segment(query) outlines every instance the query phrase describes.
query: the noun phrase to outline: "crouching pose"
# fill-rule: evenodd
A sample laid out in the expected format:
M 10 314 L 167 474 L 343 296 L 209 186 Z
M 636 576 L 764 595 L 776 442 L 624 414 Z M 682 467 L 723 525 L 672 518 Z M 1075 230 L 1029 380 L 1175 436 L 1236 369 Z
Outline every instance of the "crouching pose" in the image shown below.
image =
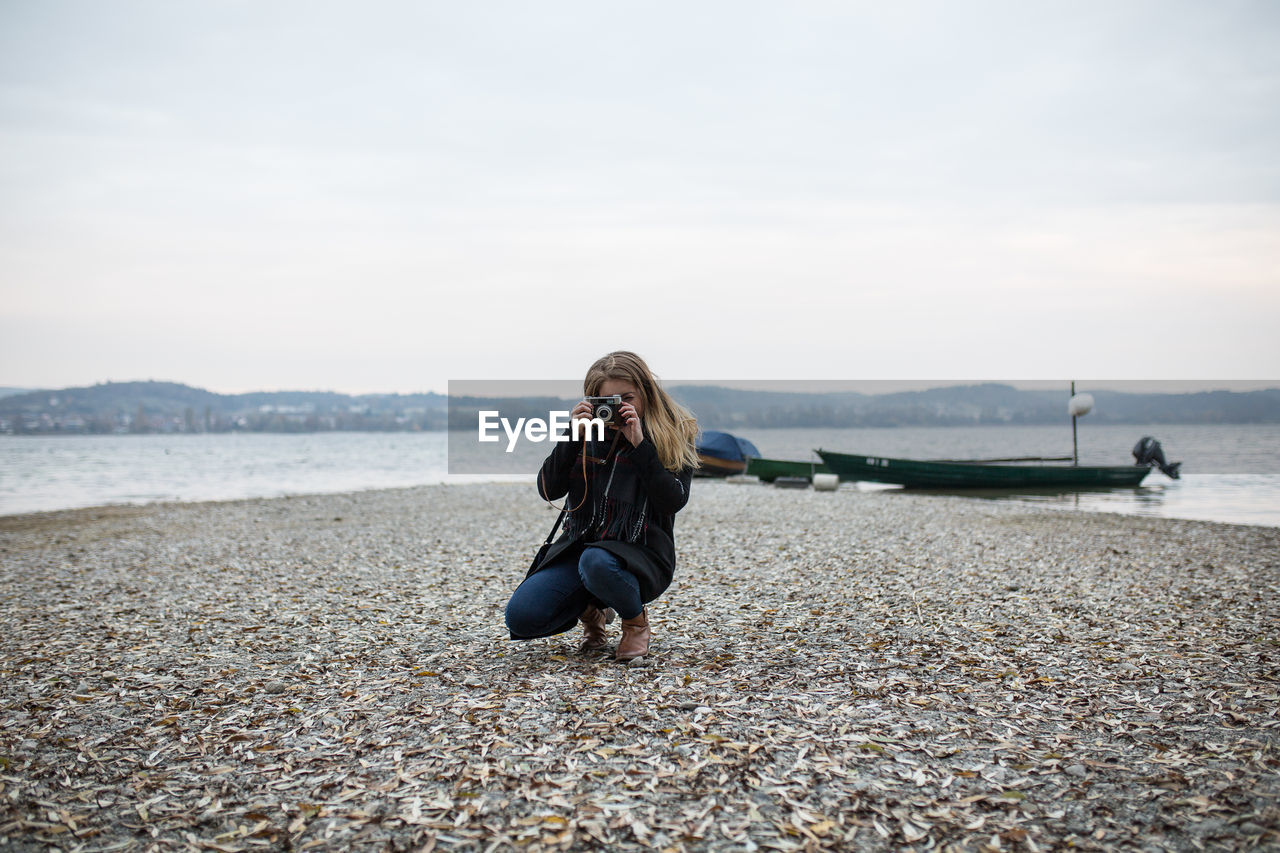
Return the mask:
M 603 439 L 580 426 L 578 441 L 557 442 L 537 476 L 540 496 L 549 501 L 565 497 L 564 529 L 509 599 L 505 620 L 512 639 L 529 639 L 564 633 L 581 620 L 584 629 L 583 652 L 597 651 L 606 647 L 606 625 L 620 615 L 622 634 L 615 657 L 625 662 L 648 654 L 650 630 L 646 605 L 660 596 L 671 583 L 675 567 L 674 516 L 687 503 L 693 467 L 698 466 L 695 448 L 696 422 L 692 415 L 668 396 L 639 355 L 622 351 L 603 356 L 590 367 L 583 382 L 586 398 L 616 398 L 603 403 L 584 398 L 570 413 L 575 421 L 599 416 L 607 424 Z

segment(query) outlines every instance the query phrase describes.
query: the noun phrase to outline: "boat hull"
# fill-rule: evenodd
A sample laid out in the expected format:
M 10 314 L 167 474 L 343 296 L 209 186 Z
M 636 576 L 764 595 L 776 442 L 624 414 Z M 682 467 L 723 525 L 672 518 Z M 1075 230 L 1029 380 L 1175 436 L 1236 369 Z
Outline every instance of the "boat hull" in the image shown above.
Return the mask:
M 960 489 L 1131 487 L 1138 486 L 1151 469 L 1144 466 L 1087 466 L 977 463 L 973 462 L 917 460 L 847 454 L 818 450 L 818 454 L 830 469 L 843 480 L 880 482 L 900 485 L 911 488 Z
M 699 467 L 693 472 L 698 476 L 725 477 L 744 473 L 748 460 L 728 460 L 702 453 L 698 453 Z
M 759 455 L 757 448 L 751 442 L 728 433 L 716 431 L 704 431 L 698 435 L 696 450 L 700 465 L 695 471 L 695 475 L 723 477 L 742 474 L 746 467 L 748 459 Z
M 834 473 L 824 463 L 756 458 L 752 458 L 747 461 L 745 474 L 758 476 L 762 482 L 772 482 L 780 477 L 794 477 L 803 478 L 810 481 L 815 473 Z

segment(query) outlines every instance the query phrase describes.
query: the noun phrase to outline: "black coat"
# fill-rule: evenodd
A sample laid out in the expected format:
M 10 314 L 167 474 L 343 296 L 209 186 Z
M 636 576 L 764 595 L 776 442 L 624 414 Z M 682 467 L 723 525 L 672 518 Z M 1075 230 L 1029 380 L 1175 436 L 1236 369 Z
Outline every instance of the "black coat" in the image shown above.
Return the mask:
M 673 473 L 663 468 L 653 442 L 647 436 L 634 448 L 626 438 L 619 438 L 615 451 L 606 455 L 610 442 L 586 444 L 588 456 L 607 457 L 603 464 L 587 461 L 587 481 L 583 480 L 582 442 L 557 442 L 539 470 L 538 493 L 546 500 L 565 498 L 567 507 L 577 510 L 566 517 L 565 531 L 553 542 L 541 563 L 530 570 L 529 575 L 574 548 L 580 551 L 588 545 L 600 547 L 619 558 L 638 579 L 643 602 L 655 600 L 670 585 L 675 569 L 674 516 L 688 501 L 692 468 Z M 612 500 L 615 495 L 638 497 L 636 504 Z

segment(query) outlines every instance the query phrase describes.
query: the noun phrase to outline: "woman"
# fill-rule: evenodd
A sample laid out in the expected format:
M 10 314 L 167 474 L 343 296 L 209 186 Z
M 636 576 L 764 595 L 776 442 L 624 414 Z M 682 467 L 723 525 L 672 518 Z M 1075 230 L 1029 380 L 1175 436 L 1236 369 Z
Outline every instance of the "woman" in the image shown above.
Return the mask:
M 615 658 L 625 662 L 648 654 L 650 635 L 646 606 L 670 585 L 675 568 L 674 515 L 687 503 L 693 467 L 697 467 L 695 418 L 666 394 L 640 356 L 622 350 L 605 356 L 592 364 L 583 382 L 586 397 L 619 396 L 622 400 L 616 420 L 600 441 L 589 429 L 579 431 L 580 441 L 557 442 L 537 476 L 540 496 L 549 501 L 566 497 L 564 531 L 537 565 L 533 566 L 506 606 L 506 622 L 512 639 L 529 639 L 563 633 L 581 621 L 585 630 L 582 651 L 597 651 L 605 647 L 606 627 L 615 613 L 623 618 Z M 584 399 L 570 413 L 574 420 L 592 418 L 592 405 Z

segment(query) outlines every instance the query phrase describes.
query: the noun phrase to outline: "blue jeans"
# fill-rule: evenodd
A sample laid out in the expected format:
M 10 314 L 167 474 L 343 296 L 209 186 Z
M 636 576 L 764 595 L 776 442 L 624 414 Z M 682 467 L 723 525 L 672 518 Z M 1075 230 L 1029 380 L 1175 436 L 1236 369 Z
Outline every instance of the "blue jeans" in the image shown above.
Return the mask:
M 510 598 L 506 608 L 506 623 L 512 639 L 529 639 L 554 635 L 573 629 L 588 604 L 612 608 L 624 619 L 634 618 L 644 610 L 638 581 L 619 558 L 602 548 L 586 547 L 579 556 L 573 548 L 524 580 Z

